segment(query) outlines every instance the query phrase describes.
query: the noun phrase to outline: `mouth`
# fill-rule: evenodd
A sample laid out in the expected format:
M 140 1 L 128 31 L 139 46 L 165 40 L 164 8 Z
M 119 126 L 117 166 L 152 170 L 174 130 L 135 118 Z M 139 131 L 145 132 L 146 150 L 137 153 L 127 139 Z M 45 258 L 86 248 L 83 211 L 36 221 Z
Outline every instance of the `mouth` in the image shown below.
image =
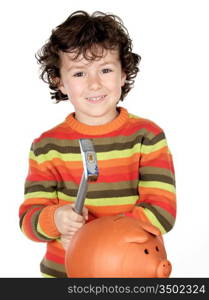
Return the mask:
M 88 102 L 93 103 L 101 103 L 106 97 L 106 95 L 98 95 L 100 96 L 87 97 L 85 98 Z

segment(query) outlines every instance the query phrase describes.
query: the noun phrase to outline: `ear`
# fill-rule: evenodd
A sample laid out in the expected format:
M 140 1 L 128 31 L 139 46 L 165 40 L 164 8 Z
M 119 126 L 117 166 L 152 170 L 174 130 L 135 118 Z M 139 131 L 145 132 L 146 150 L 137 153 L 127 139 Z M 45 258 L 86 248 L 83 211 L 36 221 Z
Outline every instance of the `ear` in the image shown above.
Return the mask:
M 131 230 L 130 235 L 129 233 L 126 237 L 125 235 L 125 242 L 127 242 L 132 243 L 130 242 L 139 243 L 146 243 L 144 242 L 148 241 L 149 237 L 148 233 L 146 231 L 136 228 L 134 229 L 136 230 Z
M 121 87 L 125 85 L 126 77 L 127 77 L 126 73 L 122 71 L 121 80 Z
M 150 224 L 146 223 L 141 223 L 142 228 L 146 231 L 156 236 L 160 236 L 161 234 L 160 230 L 156 227 Z
M 63 82 L 61 78 L 57 78 L 56 76 L 55 80 L 58 84 L 59 91 L 60 90 L 63 94 L 67 94 L 66 90 L 64 86 Z

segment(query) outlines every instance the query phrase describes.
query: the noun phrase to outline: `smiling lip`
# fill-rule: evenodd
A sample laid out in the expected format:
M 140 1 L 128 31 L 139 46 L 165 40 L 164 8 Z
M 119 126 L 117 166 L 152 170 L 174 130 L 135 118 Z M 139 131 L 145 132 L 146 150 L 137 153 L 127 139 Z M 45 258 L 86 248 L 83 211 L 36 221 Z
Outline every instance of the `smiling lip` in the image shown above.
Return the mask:
M 98 96 L 87 97 L 85 98 L 88 102 L 93 103 L 100 103 L 101 102 L 105 99 L 106 95 L 100 95 Z

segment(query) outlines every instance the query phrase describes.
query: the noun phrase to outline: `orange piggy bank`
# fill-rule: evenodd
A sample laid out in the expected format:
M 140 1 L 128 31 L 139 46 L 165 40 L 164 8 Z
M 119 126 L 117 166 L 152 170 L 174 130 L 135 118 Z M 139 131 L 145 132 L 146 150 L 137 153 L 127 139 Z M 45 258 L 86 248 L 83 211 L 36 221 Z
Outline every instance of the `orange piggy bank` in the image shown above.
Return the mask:
M 89 278 L 95 277 L 100 278 L 134 278 L 139 277 L 143 278 L 148 277 L 169 277 L 171 270 L 171 264 L 168 260 L 160 232 L 156 227 L 139 221 L 133 218 L 124 216 L 109 216 L 99 218 L 84 225 L 74 236 L 66 252 L 65 261 L 66 270 L 68 277 L 75 278 L 80 278 L 84 277 Z

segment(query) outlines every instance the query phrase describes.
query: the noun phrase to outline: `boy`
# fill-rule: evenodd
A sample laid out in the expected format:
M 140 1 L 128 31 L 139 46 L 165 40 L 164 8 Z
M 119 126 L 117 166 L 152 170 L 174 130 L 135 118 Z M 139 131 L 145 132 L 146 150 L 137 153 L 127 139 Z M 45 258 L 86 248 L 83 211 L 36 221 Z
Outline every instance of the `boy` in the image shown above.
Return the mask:
M 27 237 L 35 241 L 47 243 L 47 251 L 41 263 L 41 271 L 44 276 L 51 277 L 66 277 L 64 262 L 65 250 L 72 237 L 85 223 L 101 216 L 123 214 L 154 225 L 159 228 L 162 234 L 172 229 L 175 221 L 175 180 L 172 159 L 163 130 L 153 122 L 131 114 L 124 108 L 117 106 L 118 102 L 124 99 L 132 87 L 135 78 L 139 70 L 140 55 L 132 53 L 132 44 L 127 31 L 118 17 L 98 12 L 91 15 L 83 11 L 77 11 L 53 31 L 49 40 L 43 47 L 37 58 L 42 67 L 41 77 L 53 91 L 52 96 L 57 102 L 69 99 L 74 107 L 75 112 L 68 115 L 64 122 L 45 132 L 38 138 L 33 141 L 30 153 L 29 171 L 25 184 L 25 200 L 20 207 L 20 225 L 22 230 Z M 82 160 L 79 145 L 79 138 L 92 138 L 97 155 L 99 174 L 98 180 L 89 184 L 82 216 L 75 213 L 72 206 L 75 201 L 83 170 Z

